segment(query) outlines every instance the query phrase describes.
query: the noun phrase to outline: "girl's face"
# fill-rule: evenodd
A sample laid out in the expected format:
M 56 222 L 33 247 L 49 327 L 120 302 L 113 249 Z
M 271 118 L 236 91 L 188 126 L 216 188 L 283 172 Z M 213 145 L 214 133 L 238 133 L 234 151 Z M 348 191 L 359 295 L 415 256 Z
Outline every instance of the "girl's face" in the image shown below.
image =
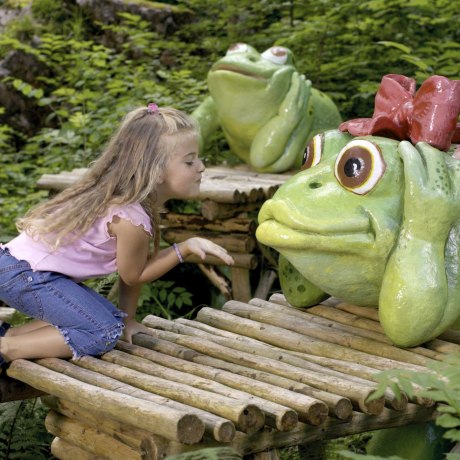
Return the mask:
M 164 201 L 170 199 L 188 199 L 198 197 L 202 175 L 205 169 L 204 163 L 198 156 L 198 140 L 196 134 L 186 134 L 174 138 L 175 145 L 174 149 L 163 173 L 161 182 L 156 192 L 162 197 Z

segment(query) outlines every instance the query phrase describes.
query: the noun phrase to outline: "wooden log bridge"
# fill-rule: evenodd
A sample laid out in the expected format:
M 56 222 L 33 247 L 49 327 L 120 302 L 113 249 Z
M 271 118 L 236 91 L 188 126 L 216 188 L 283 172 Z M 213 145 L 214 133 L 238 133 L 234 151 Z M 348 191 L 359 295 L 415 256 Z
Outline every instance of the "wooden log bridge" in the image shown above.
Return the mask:
M 186 261 L 198 264 L 199 268 L 227 299 L 249 301 L 253 295 L 265 298 L 277 274 L 271 269 L 266 271 L 254 293 L 251 289 L 250 278 L 250 271 L 259 266 L 264 257 L 255 238 L 256 222 L 256 215 L 264 201 L 272 196 L 280 185 L 290 176 L 286 174 L 263 174 L 249 170 L 245 164 L 238 168 L 220 167 L 209 167 L 204 171 L 199 195 L 196 199 L 200 202 L 200 214 L 182 214 L 165 210 L 162 221 L 162 237 L 168 244 L 178 243 L 194 236 L 200 236 L 209 239 L 226 248 L 235 260 L 235 264 L 230 269 L 230 281 L 215 270 L 215 266 L 222 265 L 222 260 L 209 255 L 204 262 L 197 257 L 191 257 Z M 73 184 L 86 173 L 85 167 L 55 174 L 43 174 L 37 183 L 37 188 L 54 192 L 60 191 Z
M 434 402 L 416 394 L 409 399 L 404 393 L 400 399 L 388 388 L 381 398 L 368 399 L 375 393 L 378 372 L 389 369 L 409 369 L 424 372 L 429 365 L 460 349 L 459 334 L 451 331 L 419 348 L 401 349 L 392 345 L 382 332 L 375 310 L 329 301 L 304 311 L 291 308 L 282 294 L 273 294 L 268 301 L 254 298 L 247 302 L 229 300 L 221 310 L 205 307 L 200 310 L 195 320 L 178 319 L 172 322 L 149 314 L 143 321 L 151 333 L 134 335 L 133 344 L 120 341 L 115 349 L 98 358 L 86 357 L 76 360 L 49 359 L 13 361 L 7 371 L 8 376 L 25 383 L 46 394 L 42 399 L 50 409 L 46 422 L 47 430 L 55 436 L 52 446 L 52 454 L 59 459 L 161 459 L 167 456 L 208 447 L 229 446 L 242 456 L 277 458 L 277 449 L 374 430 L 432 420 L 437 416 Z

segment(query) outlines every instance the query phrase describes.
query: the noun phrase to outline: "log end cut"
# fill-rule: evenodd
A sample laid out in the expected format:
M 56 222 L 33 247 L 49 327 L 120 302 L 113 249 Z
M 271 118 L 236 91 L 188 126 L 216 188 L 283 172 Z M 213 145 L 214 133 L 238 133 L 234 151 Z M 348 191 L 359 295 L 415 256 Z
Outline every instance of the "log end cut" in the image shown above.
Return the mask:
M 177 426 L 177 437 L 179 441 L 184 444 L 195 444 L 201 441 L 204 434 L 205 428 L 204 424 L 199 417 L 193 414 L 187 414 L 179 419 Z

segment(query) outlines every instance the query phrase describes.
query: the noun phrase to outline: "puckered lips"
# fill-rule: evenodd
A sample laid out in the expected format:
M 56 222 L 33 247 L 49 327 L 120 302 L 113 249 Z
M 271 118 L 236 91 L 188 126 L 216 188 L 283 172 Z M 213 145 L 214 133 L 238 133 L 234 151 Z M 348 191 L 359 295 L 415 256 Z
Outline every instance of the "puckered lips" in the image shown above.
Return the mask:
M 330 251 L 339 250 L 362 251 L 364 247 L 375 243 L 375 234 L 372 228 L 370 219 L 364 215 L 343 220 L 337 219 L 318 219 L 299 214 L 296 210 L 281 200 L 272 200 L 265 202 L 259 213 L 259 224 L 256 234 L 257 238 L 262 244 L 279 249 L 290 249 L 299 250 L 313 248 L 319 250 Z

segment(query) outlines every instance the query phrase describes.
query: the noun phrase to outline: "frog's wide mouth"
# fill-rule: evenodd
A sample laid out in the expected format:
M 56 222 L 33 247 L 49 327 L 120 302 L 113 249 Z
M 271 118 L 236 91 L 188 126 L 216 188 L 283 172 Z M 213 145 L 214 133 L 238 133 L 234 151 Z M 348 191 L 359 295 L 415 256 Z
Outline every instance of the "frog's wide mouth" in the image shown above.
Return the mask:
M 259 214 L 259 224 L 256 234 L 258 240 L 263 244 L 279 249 L 291 249 L 302 250 L 307 248 L 322 251 L 334 251 L 353 252 L 360 251 L 371 246 L 375 243 L 376 236 L 369 217 L 364 216 L 338 222 L 336 219 L 318 221 L 314 219 L 309 220 L 307 216 L 300 216 L 283 202 L 270 200 L 262 208 Z
M 266 80 L 266 78 L 265 78 L 259 74 L 257 74 L 241 68 L 227 64 L 217 64 L 217 65 L 213 67 L 211 71 L 214 73 L 223 71 L 225 72 L 229 72 L 237 74 L 251 78 L 259 80 Z

